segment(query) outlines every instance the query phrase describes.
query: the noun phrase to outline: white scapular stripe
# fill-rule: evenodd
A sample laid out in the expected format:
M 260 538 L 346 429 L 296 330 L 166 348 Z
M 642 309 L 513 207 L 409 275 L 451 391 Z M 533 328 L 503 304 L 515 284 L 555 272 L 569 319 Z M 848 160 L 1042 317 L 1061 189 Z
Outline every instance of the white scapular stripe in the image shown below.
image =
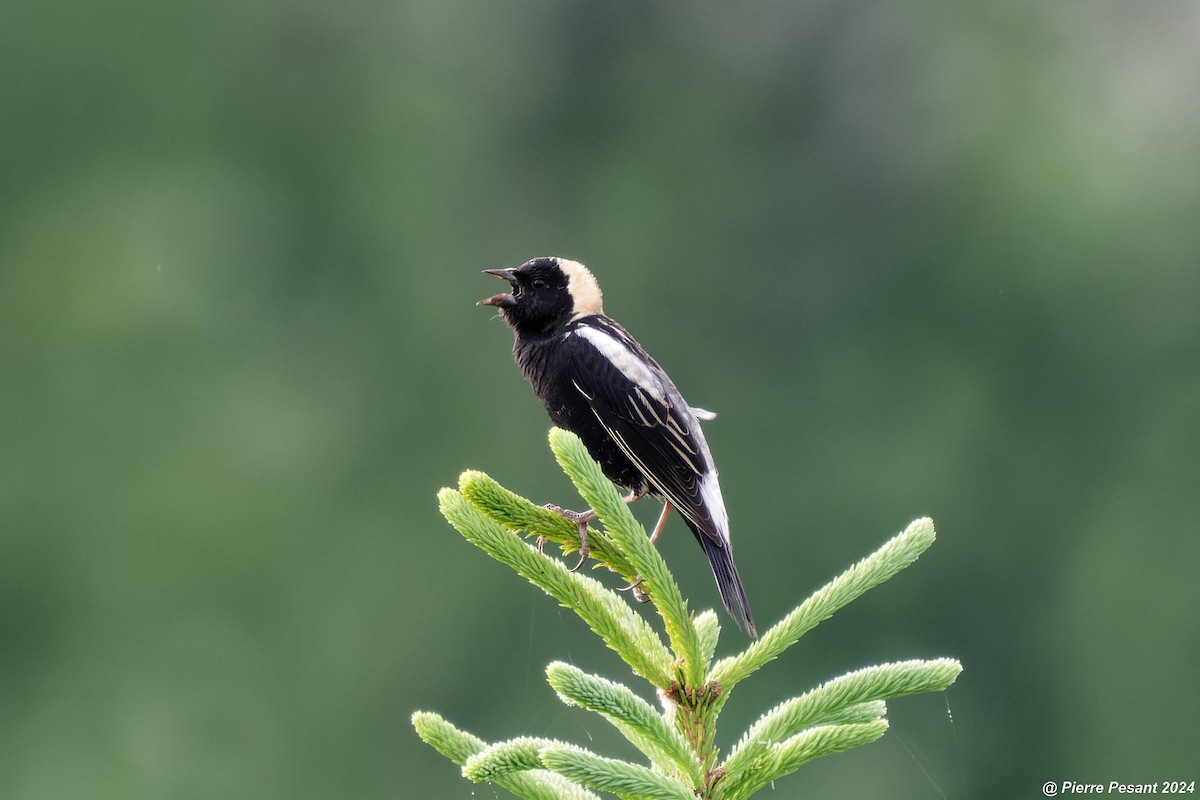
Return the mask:
M 666 397 L 663 387 L 654 372 L 637 354 L 633 352 L 622 342 L 599 328 L 583 325 L 574 331 L 590 343 L 628 379 L 659 402 L 666 405 Z

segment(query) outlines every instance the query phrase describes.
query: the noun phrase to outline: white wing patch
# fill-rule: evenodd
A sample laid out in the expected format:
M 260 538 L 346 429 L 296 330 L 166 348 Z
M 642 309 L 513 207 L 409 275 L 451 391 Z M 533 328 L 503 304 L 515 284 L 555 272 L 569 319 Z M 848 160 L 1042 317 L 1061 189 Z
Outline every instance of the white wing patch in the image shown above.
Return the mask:
M 599 328 L 584 325 L 576 328 L 575 333 L 589 342 L 628 379 L 643 391 L 649 394 L 660 403 L 667 404 L 666 394 L 658 378 L 640 357 L 619 340 Z
M 700 488 L 705 508 L 712 514 L 714 525 L 727 545 L 729 541 L 729 524 L 726 510 L 715 468 L 702 477 Z

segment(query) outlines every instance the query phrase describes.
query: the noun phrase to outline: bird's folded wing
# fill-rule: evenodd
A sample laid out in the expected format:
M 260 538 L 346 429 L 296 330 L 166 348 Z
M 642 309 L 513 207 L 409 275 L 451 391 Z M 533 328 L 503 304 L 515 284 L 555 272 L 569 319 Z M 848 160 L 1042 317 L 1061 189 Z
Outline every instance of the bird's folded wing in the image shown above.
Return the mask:
M 715 469 L 697 417 L 662 370 L 629 335 L 613 324 L 611 328 L 577 329 L 565 344 L 570 348 L 569 369 L 572 383 L 587 399 L 597 419 L 625 455 L 640 469 L 655 489 L 710 538 L 722 543 L 726 535 L 713 516 L 724 514 L 724 509 L 709 508 L 714 499 L 705 479 L 715 482 Z

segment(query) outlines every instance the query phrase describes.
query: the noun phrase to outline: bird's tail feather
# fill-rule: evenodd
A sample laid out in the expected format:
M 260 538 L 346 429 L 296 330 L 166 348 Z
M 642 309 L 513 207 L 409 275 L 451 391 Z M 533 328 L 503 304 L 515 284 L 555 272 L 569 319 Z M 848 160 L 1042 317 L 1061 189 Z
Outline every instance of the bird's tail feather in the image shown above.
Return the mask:
M 703 534 L 698 534 L 697 538 L 703 548 L 711 566 L 723 604 L 731 616 L 745 628 L 751 637 L 757 638 L 756 628 L 741 579 L 733 559 L 729 544 L 724 545 Z

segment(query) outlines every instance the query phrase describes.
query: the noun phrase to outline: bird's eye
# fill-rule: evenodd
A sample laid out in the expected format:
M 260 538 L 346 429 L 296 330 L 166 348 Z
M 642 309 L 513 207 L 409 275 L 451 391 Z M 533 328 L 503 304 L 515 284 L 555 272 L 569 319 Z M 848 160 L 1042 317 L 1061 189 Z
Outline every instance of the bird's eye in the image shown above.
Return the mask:
M 533 288 L 537 290 L 545 289 L 548 285 L 546 281 L 540 278 L 535 278 L 532 283 Z

